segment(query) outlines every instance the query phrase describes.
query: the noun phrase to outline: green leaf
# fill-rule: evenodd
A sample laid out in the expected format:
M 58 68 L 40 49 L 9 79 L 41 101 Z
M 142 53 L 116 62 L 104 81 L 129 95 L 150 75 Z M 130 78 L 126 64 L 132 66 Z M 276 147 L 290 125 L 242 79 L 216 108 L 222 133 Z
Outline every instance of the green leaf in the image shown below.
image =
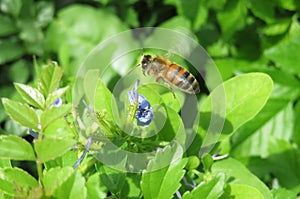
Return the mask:
M 159 26 L 162 28 L 171 28 L 175 30 L 178 29 L 176 30 L 183 32 L 191 29 L 191 23 L 187 18 L 180 16 L 176 16 L 166 21 Z M 175 28 L 176 26 L 176 29 Z
M 180 182 L 185 172 L 183 169 L 187 163 L 187 159 L 181 159 L 180 151 L 178 146 L 174 145 L 173 147 L 167 146 L 162 150 L 157 152 L 155 158 L 148 163 L 147 169 L 143 172 L 142 176 L 141 187 L 143 195 L 145 199 L 150 198 L 172 198 L 173 194 L 178 190 L 180 186 Z
M 0 190 L 7 194 L 12 196 L 25 198 L 27 196 L 27 192 L 31 189 L 38 186 L 38 184 L 37 180 L 26 172 L 18 168 L 3 168 L 5 169 L 0 169 Z
M 186 192 L 183 196 L 182 199 L 187 199 L 200 198 L 211 199 L 220 198 L 224 191 L 223 191 L 225 184 L 225 174 L 221 173 L 219 173 L 209 181 L 208 182 L 204 182 L 199 185 L 190 192 Z
M 72 127 L 70 125 L 66 120 L 64 117 L 62 117 L 57 119 L 48 125 L 46 129 L 44 129 L 44 134 L 42 134 L 46 137 L 53 137 L 58 138 L 56 137 L 63 138 L 73 138 L 77 136 L 77 132 L 74 131 L 76 130 Z
M 224 39 L 226 40 L 230 38 L 235 32 L 242 29 L 246 24 L 247 7 L 246 6 L 244 2 L 245 1 L 228 0 L 223 10 L 218 12 L 217 14 L 217 18 L 222 30 Z
M 115 120 L 114 119 L 113 112 L 112 113 L 113 98 L 112 94 L 109 90 L 104 84 L 101 80 L 98 80 L 95 92 L 96 92 L 94 96 L 95 96 L 94 101 L 95 105 L 95 111 L 97 112 L 101 112 L 104 110 L 106 110 L 106 118 L 111 121 Z M 89 89 L 87 87 L 87 84 L 85 84 L 85 89 Z M 87 92 L 89 92 L 88 90 Z M 95 82 L 94 83 L 95 85 Z
M 0 168 L 12 168 L 11 161 L 8 159 L 0 159 Z
M 0 3 L 1 11 L 5 13 L 9 14 L 16 18 L 18 17 L 22 7 L 23 2 L 21 1 L 23 0 L 2 0 Z
M 265 35 L 270 36 L 274 36 L 286 33 L 288 30 L 291 24 L 291 20 L 289 19 L 285 19 L 281 20 L 277 20 L 273 23 L 267 25 L 262 28 L 262 31 Z
M 44 109 L 45 101 L 43 94 L 39 92 L 40 91 L 30 86 L 24 85 L 25 84 L 14 83 L 15 87 L 16 88 L 18 92 L 27 103 L 35 107 L 40 109 Z
M 179 15 L 182 15 L 179 17 L 185 17 L 183 18 L 189 19 L 192 24 L 192 28 L 195 30 L 197 30 L 203 25 L 206 20 L 208 15 L 208 11 L 204 5 L 203 6 L 203 1 L 194 0 L 188 1 L 178 0 L 176 4 L 176 5 Z M 173 28 L 175 27 L 179 27 L 177 26 L 173 26 Z M 169 21 L 168 19 L 167 23 Z
M 38 88 L 40 92 L 42 92 L 45 97 L 48 98 L 48 94 L 53 92 L 55 89 L 59 87 L 59 83 L 63 74 L 63 70 L 54 63 L 53 63 L 51 64 L 50 64 L 43 69 L 38 80 Z
M 20 124 L 29 128 L 31 128 L 36 131 L 38 131 L 38 122 L 39 124 L 38 118 L 34 110 L 27 105 L 28 104 L 23 104 L 6 98 L 2 98 L 2 102 L 6 111 L 7 114 L 14 120 Z
M 100 180 L 99 175 L 100 174 L 96 173 L 89 177 L 86 183 L 87 193 L 87 198 L 106 198 L 107 196 L 107 189 Z
M 284 9 L 286 9 L 292 11 L 296 10 L 300 8 L 300 4 L 299 1 L 291 0 L 279 0 L 275 2 L 278 2 L 279 6 Z
M 126 173 L 117 170 L 104 165 L 102 165 L 99 169 L 101 182 L 106 185 L 107 189 L 113 193 L 116 194 L 120 193 L 121 189 L 122 190 L 125 183 Z
M 189 170 L 195 169 L 200 165 L 200 161 L 198 157 L 196 156 L 189 156 L 188 159 L 187 166 L 186 164 L 186 169 Z
M 53 2 L 48 2 L 43 1 L 39 2 L 36 2 L 37 18 L 37 22 L 40 28 L 41 27 L 45 27 L 53 20 L 54 12 L 54 7 Z
M 4 63 L 18 59 L 23 56 L 25 52 L 24 48 L 20 47 L 19 43 L 15 41 L 3 40 L 0 43 L 0 64 L 4 64 Z
M 62 167 L 64 168 L 56 167 L 58 168 L 53 168 L 49 170 L 44 173 L 43 182 L 44 187 L 46 196 L 52 196 L 56 189 L 58 189 L 64 182 L 68 180 L 72 174 L 74 170 L 70 167 Z
M 283 188 L 277 188 L 279 189 L 274 189 L 273 188 L 272 193 L 274 197 L 272 198 L 277 199 L 283 199 L 281 198 L 290 199 L 296 199 L 297 197 L 297 192 L 294 192 L 290 190 Z
M 16 81 L 22 83 L 27 83 L 30 75 L 30 71 L 31 63 L 29 64 L 30 63 L 24 60 L 25 59 L 20 59 L 12 64 L 10 68 L 8 76 L 9 76 L 12 81 Z
M 270 142 L 269 142 L 271 138 L 277 138 L 288 141 L 292 138 L 294 118 L 293 115 L 292 103 L 286 100 L 270 99 L 261 112 L 252 120 L 239 129 L 233 138 L 232 149 L 232 153 L 236 156 L 256 156 L 267 157 L 269 154 Z
M 86 198 L 87 194 L 87 191 L 85 185 L 85 179 L 81 174 L 79 170 L 75 170 L 69 178 L 63 183 L 59 187 L 55 192 L 53 195 L 56 198 Z
M 56 158 L 62 155 L 69 150 L 70 150 L 71 147 L 75 145 L 76 141 L 71 139 L 70 139 L 49 138 L 42 140 L 37 140 L 34 145 L 35 150 L 38 158 L 40 162 L 44 163 L 45 162 Z
M 41 124 L 43 129 L 45 129 L 49 126 L 48 125 L 52 123 L 56 120 L 63 117 L 65 115 L 72 110 L 72 105 L 70 104 L 64 104 L 59 107 L 53 107 L 49 109 L 44 111 L 41 116 Z
M 69 63 L 69 65 L 65 66 L 65 71 L 67 75 L 75 75 L 79 66 L 80 66 L 88 54 L 98 44 L 105 39 L 128 29 L 116 15 L 104 8 L 96 8 L 86 5 L 81 5 L 77 4 L 68 6 L 58 11 L 56 19 L 52 22 L 47 30 L 46 45 L 49 51 L 59 52 L 59 57 L 65 57 L 60 53 L 66 53 L 60 49 L 69 49 L 70 54 L 68 56 L 68 60 L 64 60 L 63 63 Z M 100 57 L 101 65 L 100 67 L 106 67 L 106 56 L 96 56 Z M 98 27 L 114 27 L 112 28 L 105 28 L 100 30 Z M 123 66 L 118 68 L 123 68 L 126 64 L 122 61 Z M 129 45 L 128 41 L 124 40 L 123 42 Z M 114 53 L 109 53 L 109 57 Z M 111 49 L 108 51 L 115 52 Z M 110 58 L 108 64 L 111 61 Z
M 259 0 L 250 0 L 250 8 L 254 15 L 267 22 L 271 22 L 275 20 L 275 5 L 274 1 L 270 0 L 261 1 Z
M 300 137 L 298 132 L 300 132 L 300 124 L 299 122 L 295 122 L 294 124 L 293 131 L 293 139 L 292 139 L 299 147 L 300 145 Z M 300 121 L 300 101 L 298 101 L 295 106 L 294 109 L 294 114 L 295 120 L 293 121 Z
M 16 25 L 13 20 L 14 19 L 9 18 L 8 16 L 2 15 L 0 13 L 0 35 L 1 37 L 10 35 L 18 32 L 18 29 Z
M 296 35 L 278 44 L 273 46 L 270 48 L 265 50 L 264 55 L 269 59 L 273 61 L 276 65 L 284 70 L 297 75 L 300 75 L 300 58 L 298 52 L 300 52 L 300 35 L 296 33 Z
M 235 198 L 250 198 L 261 199 L 265 199 L 264 195 L 260 192 L 259 191 L 259 190 L 254 187 L 248 185 L 238 184 L 229 184 L 228 189 L 229 190 L 227 194 L 228 194 L 228 196 Z
M 211 171 L 211 166 L 212 166 L 214 161 L 213 160 L 212 156 L 209 154 L 205 154 L 204 156 L 203 154 L 202 160 L 204 171 L 209 172 Z
M 300 167 L 300 150 L 295 148 L 294 144 L 291 144 L 290 141 L 286 141 L 281 139 L 271 138 L 269 141 L 270 145 L 269 148 L 269 152 L 270 156 L 266 159 L 268 164 L 268 173 L 272 173 L 277 180 L 280 185 L 298 193 L 300 192 L 300 172 L 298 168 Z
M 123 198 L 139 198 L 141 195 L 140 180 L 141 182 L 141 174 L 133 173 L 127 173 L 126 179 L 126 183 L 125 185 L 121 191 L 120 197 Z
M 234 184 L 243 185 L 247 185 L 254 188 L 260 192 L 263 196 L 263 198 L 267 199 L 271 199 L 272 195 L 266 185 L 261 181 L 246 168 L 246 167 L 236 160 L 231 158 L 228 158 L 215 162 L 212 167 L 212 173 L 214 174 L 223 173 L 221 172 L 226 173 L 226 177 L 228 180 L 229 185 Z
M 202 115 L 202 118 L 200 124 L 202 128 L 206 130 L 208 127 L 207 123 L 211 121 L 210 120 L 212 108 L 212 100 L 214 99 L 223 100 L 223 104 L 225 101 L 226 114 L 226 118 L 222 118 L 222 116 L 220 116 L 219 120 L 225 120 L 224 127 L 220 138 L 221 140 L 229 136 L 245 123 L 254 117 L 263 108 L 269 97 L 272 91 L 273 87 L 273 83 L 271 78 L 267 75 L 263 73 L 249 73 L 234 77 L 216 88 L 203 103 L 200 109 L 201 110 L 200 119 Z M 225 89 L 225 93 L 226 99 L 222 95 Z M 216 125 L 212 130 L 217 127 Z M 216 123 L 218 125 L 222 123 Z
M 48 97 L 46 99 L 45 107 L 47 108 L 51 106 L 57 99 L 64 95 L 69 88 L 69 86 L 68 86 L 61 88 L 57 89 L 51 93 L 49 93 Z
M 6 158 L 16 160 L 35 160 L 35 155 L 32 147 L 28 142 L 21 138 L 17 136 L 11 136 L 0 136 L 0 158 Z

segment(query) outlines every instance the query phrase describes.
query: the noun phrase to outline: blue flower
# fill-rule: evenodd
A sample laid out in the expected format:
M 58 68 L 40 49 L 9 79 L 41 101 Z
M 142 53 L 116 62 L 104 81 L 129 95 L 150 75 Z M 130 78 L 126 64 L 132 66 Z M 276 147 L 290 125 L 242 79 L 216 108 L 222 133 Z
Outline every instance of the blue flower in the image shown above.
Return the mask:
M 139 83 L 139 80 L 137 80 L 131 91 L 128 92 L 129 101 L 131 105 L 138 104 L 137 109 L 135 113 L 135 117 L 137 121 L 137 125 L 140 126 L 148 126 L 151 122 L 154 116 L 152 108 L 149 102 L 143 95 L 139 94 L 138 95 L 137 87 Z
M 55 107 L 60 107 L 62 104 L 62 98 L 60 97 L 51 105 Z
M 135 116 L 137 120 L 137 125 L 140 126 L 146 126 L 150 124 L 154 115 L 153 112 L 152 108 L 150 104 L 147 100 L 143 95 L 139 95 L 138 98 L 138 109 L 135 115 Z

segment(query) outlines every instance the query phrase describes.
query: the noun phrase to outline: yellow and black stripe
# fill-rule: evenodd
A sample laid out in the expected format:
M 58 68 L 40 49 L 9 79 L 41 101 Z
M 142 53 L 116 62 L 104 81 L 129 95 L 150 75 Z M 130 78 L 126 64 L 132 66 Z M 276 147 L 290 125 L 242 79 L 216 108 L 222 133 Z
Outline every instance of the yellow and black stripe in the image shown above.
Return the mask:
M 186 70 L 180 66 L 176 64 L 172 63 L 167 68 L 164 74 L 165 78 L 166 81 L 175 86 L 188 93 L 194 93 L 196 94 L 200 92 L 200 88 L 198 83 L 194 76 Z

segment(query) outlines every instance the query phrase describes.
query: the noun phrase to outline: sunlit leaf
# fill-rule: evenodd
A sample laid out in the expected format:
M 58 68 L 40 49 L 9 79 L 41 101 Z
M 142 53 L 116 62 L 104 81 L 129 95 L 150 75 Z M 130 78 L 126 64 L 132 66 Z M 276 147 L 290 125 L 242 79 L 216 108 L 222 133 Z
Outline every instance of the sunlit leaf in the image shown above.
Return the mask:
M 5 169 L 0 169 L 0 190 L 9 195 L 17 197 L 26 197 L 28 191 L 33 188 L 39 185 L 36 179 L 32 176 L 26 172 L 18 168 L 3 168 Z
M 7 114 L 14 120 L 20 124 L 29 128 L 31 128 L 37 131 L 38 131 L 38 123 L 39 123 L 37 115 L 34 110 L 27 105 L 28 104 L 24 104 L 14 101 L 10 100 L 6 98 L 3 98 L 2 101 L 3 104 Z
M 204 198 L 209 199 L 219 198 L 222 195 L 224 191 L 223 191 L 225 184 L 225 175 L 222 173 L 221 173 L 211 179 L 210 181 L 202 183 L 195 188 L 190 192 L 186 192 L 183 196 L 182 198 L 185 199 Z
M 53 194 L 55 191 L 57 189 L 71 176 L 74 170 L 70 167 L 58 168 L 59 167 L 48 170 L 44 174 L 43 183 L 45 190 L 46 195 L 49 196 L 53 195 Z
M 0 136 L 0 158 L 6 158 L 14 160 L 35 160 L 35 155 L 32 147 L 28 142 L 21 138 L 17 136 Z
M 43 94 L 39 92 L 40 91 L 30 86 L 25 85 L 23 84 L 15 83 L 14 85 L 18 92 L 27 103 L 35 107 L 40 109 L 44 109 L 45 100 Z
M 35 150 L 37 155 L 38 160 L 43 163 L 47 161 L 51 160 L 62 155 L 66 152 L 71 149 L 71 147 L 75 145 L 75 140 L 69 139 L 51 138 L 47 138 L 43 140 L 37 140 L 34 145 Z
M 230 158 L 226 158 L 228 159 L 221 160 L 214 163 L 212 167 L 212 173 L 217 173 L 215 174 L 222 172 L 226 173 L 226 176 L 229 181 L 228 182 L 228 183 L 233 184 L 242 185 L 246 186 L 247 185 L 254 188 L 266 199 L 271 199 L 272 195 L 267 186 L 254 175 L 242 164 L 238 161 L 234 159 Z M 238 193 L 238 190 L 236 190 L 236 193 Z
M 63 73 L 63 69 L 57 66 L 54 63 L 47 66 L 42 71 L 38 80 L 38 87 L 39 91 L 43 93 L 43 95 L 47 98 L 49 93 L 51 93 L 56 89 L 59 87 L 59 83 Z
M 69 104 L 65 104 L 58 107 L 53 107 L 43 112 L 41 116 L 41 124 L 43 129 L 46 129 L 48 126 L 50 124 L 56 120 L 63 117 L 71 110 L 72 106 Z
M 56 100 L 64 95 L 69 88 L 69 86 L 68 86 L 61 88 L 57 89 L 51 93 L 50 92 L 46 100 L 45 107 L 47 108 L 51 106 Z
M 187 162 L 187 159 L 180 159 L 180 153 L 176 152 L 177 148 L 175 144 L 173 147 L 167 147 L 163 150 L 157 152 L 155 158 L 148 163 L 147 169 L 143 172 L 142 176 L 141 187 L 143 195 L 145 199 L 150 198 L 172 198 L 173 194 L 178 190 L 180 186 L 180 182 L 184 174 L 185 173 L 183 169 Z
M 217 87 L 203 103 L 200 109 L 201 111 L 200 118 L 200 126 L 205 129 L 207 129 L 209 124 L 206 124 L 210 121 L 215 122 L 213 117 L 211 121 L 212 101 L 213 100 L 218 99 L 219 101 L 222 100 L 226 107 L 226 117 L 217 119 L 224 121 L 224 126 L 221 139 L 232 134 L 234 132 L 242 125 L 254 117 L 263 108 L 269 97 L 272 91 L 273 87 L 273 83 L 271 78 L 267 75 L 263 73 L 250 73 L 237 76 L 227 81 L 222 85 Z M 224 92 L 225 90 L 225 96 L 220 96 Z M 223 123 L 217 123 L 213 125 L 218 125 Z

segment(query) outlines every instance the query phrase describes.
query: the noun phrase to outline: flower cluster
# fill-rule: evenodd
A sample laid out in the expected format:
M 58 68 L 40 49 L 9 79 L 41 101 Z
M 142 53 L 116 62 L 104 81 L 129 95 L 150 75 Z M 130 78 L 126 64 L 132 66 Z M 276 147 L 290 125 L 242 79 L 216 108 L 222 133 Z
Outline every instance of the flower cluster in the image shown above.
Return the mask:
M 128 92 L 128 94 L 130 105 L 133 105 L 138 104 L 137 109 L 135 113 L 135 117 L 137 121 L 137 125 L 140 126 L 148 126 L 151 122 L 154 116 L 152 108 L 150 104 L 146 98 L 143 95 L 139 94 L 138 95 L 137 87 L 139 83 L 139 80 L 137 80 L 131 91 Z

